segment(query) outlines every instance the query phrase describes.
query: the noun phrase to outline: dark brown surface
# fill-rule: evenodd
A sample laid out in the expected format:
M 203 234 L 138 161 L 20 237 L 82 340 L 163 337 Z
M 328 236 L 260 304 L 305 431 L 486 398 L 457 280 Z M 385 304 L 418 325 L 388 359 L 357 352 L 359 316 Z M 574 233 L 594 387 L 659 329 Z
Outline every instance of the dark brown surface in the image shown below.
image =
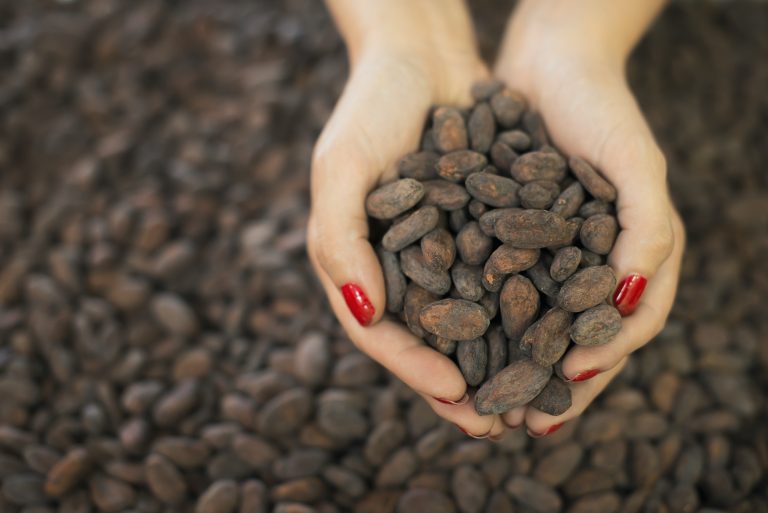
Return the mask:
M 665 512 L 679 510 L 744 513 L 768 511 L 765 476 L 768 463 L 766 416 L 768 252 L 768 144 L 768 71 L 761 58 L 768 53 L 768 6 L 757 2 L 682 3 L 671 6 L 641 45 L 630 66 L 630 80 L 669 160 L 671 189 L 686 221 L 689 244 L 674 314 L 658 341 L 638 351 L 620 377 L 582 417 L 542 440 L 528 440 L 519 429 L 499 444 L 470 440 L 432 415 L 420 399 L 365 358 L 358 358 L 333 319 L 303 255 L 311 145 L 339 93 L 346 70 L 343 48 L 318 3 L 197 0 L 173 5 L 146 0 L 57 3 L 36 0 L 0 4 L 0 482 L 0 511 L 22 511 L 8 499 L 32 505 L 42 500 L 45 480 L 29 448 L 40 444 L 62 456 L 79 445 L 93 458 L 93 465 L 72 491 L 37 512 L 67 511 L 163 511 L 147 484 L 143 466 L 151 447 L 181 469 L 187 488 L 186 511 L 216 482 L 238 484 L 237 512 L 457 512 L 457 498 L 469 494 L 452 475 L 465 465 L 474 468 L 490 488 L 483 511 L 536 511 L 529 504 L 582 512 L 620 503 L 619 511 Z M 148 412 L 180 382 L 195 381 L 195 406 L 177 421 L 161 427 Z M 559 485 L 548 485 L 541 466 L 551 452 L 574 442 L 584 450 L 577 468 Z M 323 497 L 304 508 L 291 500 L 275 505 L 272 492 L 281 484 L 314 477 L 326 483 Z M 208 455 L 185 465 L 154 445 L 167 436 L 186 436 L 207 447 Z M 476 2 L 482 47 L 497 39 L 509 7 Z M 136 454 L 117 435 L 135 418 L 147 419 L 146 444 Z M 380 459 L 369 458 L 366 449 L 381 425 L 400 426 Z M 383 465 L 408 478 L 389 487 L 375 485 Z M 263 412 L 285 419 L 284 429 L 260 428 Z M 171 316 L 157 320 L 150 305 L 160 303 Z M 247 453 L 238 432 L 258 438 Z

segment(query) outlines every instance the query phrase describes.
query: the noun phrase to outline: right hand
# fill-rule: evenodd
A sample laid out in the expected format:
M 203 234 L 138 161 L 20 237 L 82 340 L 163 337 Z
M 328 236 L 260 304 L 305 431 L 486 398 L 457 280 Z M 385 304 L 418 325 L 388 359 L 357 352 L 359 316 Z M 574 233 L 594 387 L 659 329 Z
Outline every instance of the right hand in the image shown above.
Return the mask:
M 368 239 L 368 223 L 364 204 L 368 192 L 378 185 L 396 179 L 398 159 L 418 148 L 426 118 L 432 105 L 470 105 L 469 93 L 472 83 L 489 75 L 479 57 L 469 28 L 466 39 L 451 33 L 451 42 L 405 48 L 401 45 L 365 50 L 356 56 L 348 83 L 314 149 L 312 166 L 311 209 L 308 230 L 308 253 L 337 317 L 356 346 L 381 364 L 425 398 L 435 412 L 473 436 L 500 436 L 505 428 L 498 416 L 478 416 L 466 394 L 466 383 L 458 367 L 446 356 L 434 350 L 412 334 L 400 321 L 381 318 L 385 308 L 385 292 L 383 276 L 376 254 Z M 436 398 L 461 403 L 447 404 Z

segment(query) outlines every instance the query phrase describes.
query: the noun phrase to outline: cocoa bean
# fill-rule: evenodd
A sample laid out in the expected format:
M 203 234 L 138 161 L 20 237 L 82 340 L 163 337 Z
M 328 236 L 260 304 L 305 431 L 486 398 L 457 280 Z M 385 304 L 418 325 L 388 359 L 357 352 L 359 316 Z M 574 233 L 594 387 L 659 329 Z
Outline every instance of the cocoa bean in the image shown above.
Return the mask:
M 235 509 L 238 503 L 239 490 L 236 482 L 231 480 L 220 480 L 211 484 L 203 493 L 198 500 L 195 509 L 195 513 L 232 513 Z
M 366 199 L 366 211 L 369 216 L 379 219 L 393 219 L 416 205 L 423 197 L 425 193 L 422 183 L 411 178 L 403 178 L 383 185 L 369 193 Z
M 551 366 L 564 355 L 570 341 L 569 330 L 571 326 L 572 313 L 557 308 L 553 308 L 548 311 L 537 321 L 532 324 L 523 335 L 521 341 L 522 346 L 531 348 L 532 359 L 543 366 Z
M 550 268 L 550 275 L 556 282 L 563 282 L 576 272 L 582 257 L 582 252 L 578 247 L 572 246 L 568 246 L 558 250 L 555 255 Z
M 571 407 L 571 391 L 567 384 L 559 377 L 552 377 L 543 390 L 530 402 L 530 406 L 550 415 L 556 416 L 561 415 Z
M 579 345 L 592 346 L 602 345 L 610 342 L 621 329 L 621 316 L 618 311 L 613 306 L 607 305 L 598 305 L 585 311 L 578 316 L 570 329 L 570 336 L 573 341 Z
M 467 384 L 471 386 L 477 386 L 482 382 L 485 376 L 488 359 L 488 348 L 486 342 L 483 338 L 477 338 L 472 340 L 460 342 L 456 351 L 458 364 L 461 371 Z
M 505 171 L 510 169 L 514 161 L 518 158 L 518 154 L 505 143 L 497 141 L 492 144 L 490 151 L 490 156 L 492 164 L 497 168 Z
M 583 457 L 584 451 L 582 447 L 574 442 L 569 442 L 556 447 L 543 456 L 538 462 L 534 470 L 533 475 L 534 479 L 542 483 L 552 486 L 557 486 L 563 483 L 575 472 Z
M 479 80 L 473 83 L 470 91 L 472 96 L 475 101 L 483 101 L 489 99 L 494 94 L 502 89 L 505 85 L 500 80 L 494 79 L 482 79 L 484 80 Z
M 591 251 L 599 255 L 605 255 L 609 253 L 613 247 L 615 241 L 618 234 L 618 224 L 616 220 L 613 216 L 606 214 L 597 214 L 586 219 L 583 223 L 580 230 L 580 239 L 583 245 Z
M 529 110 L 524 113 L 522 123 L 525 130 L 531 137 L 533 149 L 539 149 L 548 145 L 549 144 L 549 140 L 544 122 L 542 118 L 538 112 Z
M 91 465 L 91 460 L 86 450 L 79 448 L 75 448 L 69 452 L 51 468 L 46 477 L 45 485 L 44 489 L 46 494 L 54 496 L 62 496 L 76 486 L 87 474 Z
M 509 243 L 518 248 L 542 248 L 562 243 L 567 243 L 568 231 L 565 219 L 558 215 L 547 211 L 537 210 L 521 210 L 517 211 L 508 211 L 498 217 L 494 226 L 495 234 L 502 242 Z
M 582 269 L 566 280 L 563 284 L 558 294 L 558 305 L 565 310 L 572 312 L 581 312 L 599 304 L 612 292 L 616 284 L 616 280 L 613 270 L 608 266 L 602 265 Z
M 480 172 L 487 164 L 487 158 L 481 153 L 470 150 L 461 150 L 448 153 L 440 158 L 436 165 L 436 169 L 439 176 L 451 182 L 463 182 L 470 174 Z
M 429 345 L 438 351 L 443 354 L 449 355 L 454 353 L 456 349 L 457 345 L 456 341 L 447 339 L 442 337 L 438 337 L 431 334 L 427 334 L 426 340 Z
M 470 301 L 479 301 L 483 296 L 485 291 L 482 280 L 482 269 L 478 266 L 470 266 L 460 261 L 456 262 L 451 270 L 451 275 L 453 283 L 461 298 Z
M 596 172 L 592 166 L 582 158 L 573 156 L 568 160 L 569 167 L 573 173 L 589 193 L 597 199 L 608 202 L 616 201 L 617 193 L 612 185 Z
M 483 171 L 479 173 L 474 173 L 468 176 L 465 183 L 466 189 L 472 197 L 489 206 L 497 208 L 511 207 L 515 207 L 519 205 L 518 192 L 521 188 L 519 184 L 512 179 L 500 176 Z
M 539 296 L 536 289 L 529 279 L 519 275 L 512 275 L 503 285 L 500 295 L 500 310 L 504 332 L 510 340 L 518 341 L 528 327 L 533 321 L 539 309 Z
M 503 244 L 491 253 L 490 257 L 486 260 L 482 275 L 482 284 L 488 291 L 495 292 L 500 290 L 507 275 L 523 271 L 531 267 L 538 261 L 540 252 L 538 249 L 519 249 L 510 244 Z
M 470 146 L 472 150 L 482 153 L 488 152 L 495 136 L 496 128 L 496 122 L 491 108 L 488 104 L 483 102 L 476 105 L 473 109 L 470 115 L 467 126 L 469 134 Z
M 459 256 L 464 263 L 470 265 L 482 265 L 488 258 L 493 248 L 493 240 L 482 232 L 477 222 L 471 221 L 463 227 L 456 237 L 456 245 Z
M 477 392 L 475 398 L 475 408 L 479 415 L 499 414 L 528 403 L 544 389 L 552 373 L 551 367 L 543 367 L 530 360 L 524 359 L 513 362 L 483 384 Z
M 480 305 L 465 300 L 451 299 L 445 299 L 430 304 L 423 308 L 419 317 L 422 327 L 427 331 L 435 335 L 458 341 L 468 341 L 482 336 L 487 329 L 490 321 L 487 311 Z
M 605 215 L 612 214 L 613 210 L 610 204 L 599 200 L 592 200 L 582 204 L 577 215 L 584 218 L 588 218 L 595 215 Z
M 439 211 L 433 206 L 425 206 L 415 211 L 404 219 L 392 226 L 384 235 L 382 239 L 382 246 L 387 251 L 396 252 L 417 241 L 423 236 L 437 227 L 439 220 Z
M 399 176 L 406 178 L 410 178 L 422 181 L 438 178 L 435 167 L 440 155 L 432 151 L 422 151 L 408 154 L 399 161 L 398 168 Z
M 519 121 L 527 106 L 525 98 L 519 93 L 510 89 L 504 88 L 491 96 L 490 103 L 491 108 L 496 119 L 501 126 L 507 128 L 511 128 Z
M 499 372 L 507 365 L 508 359 L 508 342 L 501 327 L 497 325 L 492 327 L 486 332 L 485 337 L 488 349 L 488 363 L 486 371 L 485 379 L 490 379 Z
M 437 228 L 424 236 L 421 240 L 421 248 L 424 259 L 430 268 L 437 270 L 448 270 L 453 264 L 456 254 L 456 246 L 452 235 L 446 230 L 442 228 Z M 403 291 L 406 285 L 403 284 Z M 397 312 L 398 308 L 392 312 Z
M 519 211 L 517 208 L 509 208 L 507 209 L 492 209 L 483 214 L 478 221 L 480 227 L 482 232 L 490 237 L 495 237 L 495 225 L 497 220 L 508 212 Z
M 400 252 L 400 265 L 403 273 L 415 283 L 430 292 L 437 295 L 444 295 L 450 290 L 451 284 L 451 278 L 447 271 L 441 270 L 436 270 L 428 264 L 423 255 L 420 247 L 415 245 L 407 248 Z
M 423 339 L 427 334 L 422 327 L 420 317 L 421 311 L 428 305 L 437 301 L 440 297 L 411 282 L 407 287 L 404 302 L 404 315 L 406 323 L 413 334 Z
M 528 209 L 547 209 L 551 207 L 560 193 L 560 187 L 554 181 L 540 180 L 536 180 L 526 184 L 519 190 L 518 194 L 522 207 Z
M 554 281 L 551 276 L 548 268 L 544 262 L 540 259 L 535 265 L 528 269 L 525 273 L 532 282 L 538 291 L 545 296 L 550 304 L 553 304 L 555 299 L 558 295 L 560 288 L 560 284 Z
M 450 107 L 438 107 L 434 112 L 432 118 L 432 133 L 434 145 L 439 152 L 447 153 L 468 148 L 467 129 L 463 116 L 457 109 Z
M 515 151 L 525 151 L 529 149 L 531 144 L 531 138 L 527 133 L 521 130 L 507 130 L 509 131 L 504 131 L 498 134 L 496 140 L 501 142 L 507 145 Z
M 454 214 L 468 204 L 470 196 L 466 189 L 459 184 L 453 183 L 440 179 L 423 181 L 425 193 L 421 204 L 427 206 L 436 206 L 442 210 L 448 211 Z
M 510 170 L 512 177 L 519 182 L 523 184 L 539 180 L 545 180 L 555 182 L 560 182 L 566 175 L 566 163 L 562 156 L 553 152 L 539 150 L 523 154 L 512 163 Z
M 554 513 L 560 511 L 562 507 L 562 499 L 554 489 L 547 485 L 525 476 L 514 476 L 505 485 L 505 489 L 515 500 L 519 502 L 527 508 L 540 513 Z
M 152 454 L 145 460 L 145 471 L 147 483 L 153 495 L 162 502 L 168 504 L 177 504 L 181 502 L 185 499 L 187 492 L 187 486 L 179 470 L 166 458 L 158 454 Z
M 561 215 L 564 219 L 569 219 L 575 216 L 579 211 L 585 199 L 585 193 L 582 185 L 578 182 L 574 182 L 563 190 L 554 202 L 550 209 L 554 213 Z

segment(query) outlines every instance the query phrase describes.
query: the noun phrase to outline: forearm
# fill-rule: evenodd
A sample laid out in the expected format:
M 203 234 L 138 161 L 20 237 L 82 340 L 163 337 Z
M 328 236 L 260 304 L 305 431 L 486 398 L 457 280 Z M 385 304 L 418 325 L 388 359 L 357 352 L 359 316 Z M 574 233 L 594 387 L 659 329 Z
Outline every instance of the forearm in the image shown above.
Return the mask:
M 385 48 L 394 51 L 402 51 L 429 58 L 436 53 L 451 55 L 467 53 L 475 54 L 476 50 L 470 17 L 463 0 L 325 0 L 339 30 L 347 45 L 351 60 L 355 62 L 363 51 Z
M 605 0 L 523 0 L 510 19 L 500 53 L 500 65 L 520 54 L 545 57 L 548 52 L 565 52 L 575 58 L 584 57 L 606 61 L 614 65 L 623 65 L 629 53 L 666 2 L 666 0 L 631 0 L 627 1 Z

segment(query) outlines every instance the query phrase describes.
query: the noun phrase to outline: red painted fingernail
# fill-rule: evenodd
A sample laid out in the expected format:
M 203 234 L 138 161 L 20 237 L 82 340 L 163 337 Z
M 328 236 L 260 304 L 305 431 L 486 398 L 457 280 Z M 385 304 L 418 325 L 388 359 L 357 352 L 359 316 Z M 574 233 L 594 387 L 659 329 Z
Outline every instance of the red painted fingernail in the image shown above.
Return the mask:
M 559 423 L 551 426 L 546 430 L 542 433 L 534 433 L 529 431 L 530 436 L 537 438 L 543 437 L 553 433 L 560 429 L 563 425 L 563 423 Z
M 572 382 L 581 382 L 586 381 L 594 377 L 601 372 L 597 369 L 592 369 L 578 373 L 572 378 L 567 381 Z
M 471 433 L 470 433 L 459 425 L 455 424 L 458 429 L 465 435 L 475 439 L 484 439 L 488 437 L 487 433 L 486 435 L 478 436 Z
M 613 301 L 615 306 L 622 316 L 628 316 L 634 312 L 645 289 L 647 284 L 647 279 L 643 276 L 639 274 L 631 274 L 624 278 L 617 287 L 613 297 Z
M 363 291 L 361 287 L 353 283 L 347 283 L 341 287 L 341 291 L 348 307 L 361 326 L 365 326 L 369 325 L 375 313 L 375 308 Z
M 465 404 L 468 400 L 469 398 L 468 394 L 465 393 L 463 397 L 457 401 L 453 401 L 448 399 L 442 398 L 434 397 L 434 399 L 441 403 L 451 405 L 461 405 Z

